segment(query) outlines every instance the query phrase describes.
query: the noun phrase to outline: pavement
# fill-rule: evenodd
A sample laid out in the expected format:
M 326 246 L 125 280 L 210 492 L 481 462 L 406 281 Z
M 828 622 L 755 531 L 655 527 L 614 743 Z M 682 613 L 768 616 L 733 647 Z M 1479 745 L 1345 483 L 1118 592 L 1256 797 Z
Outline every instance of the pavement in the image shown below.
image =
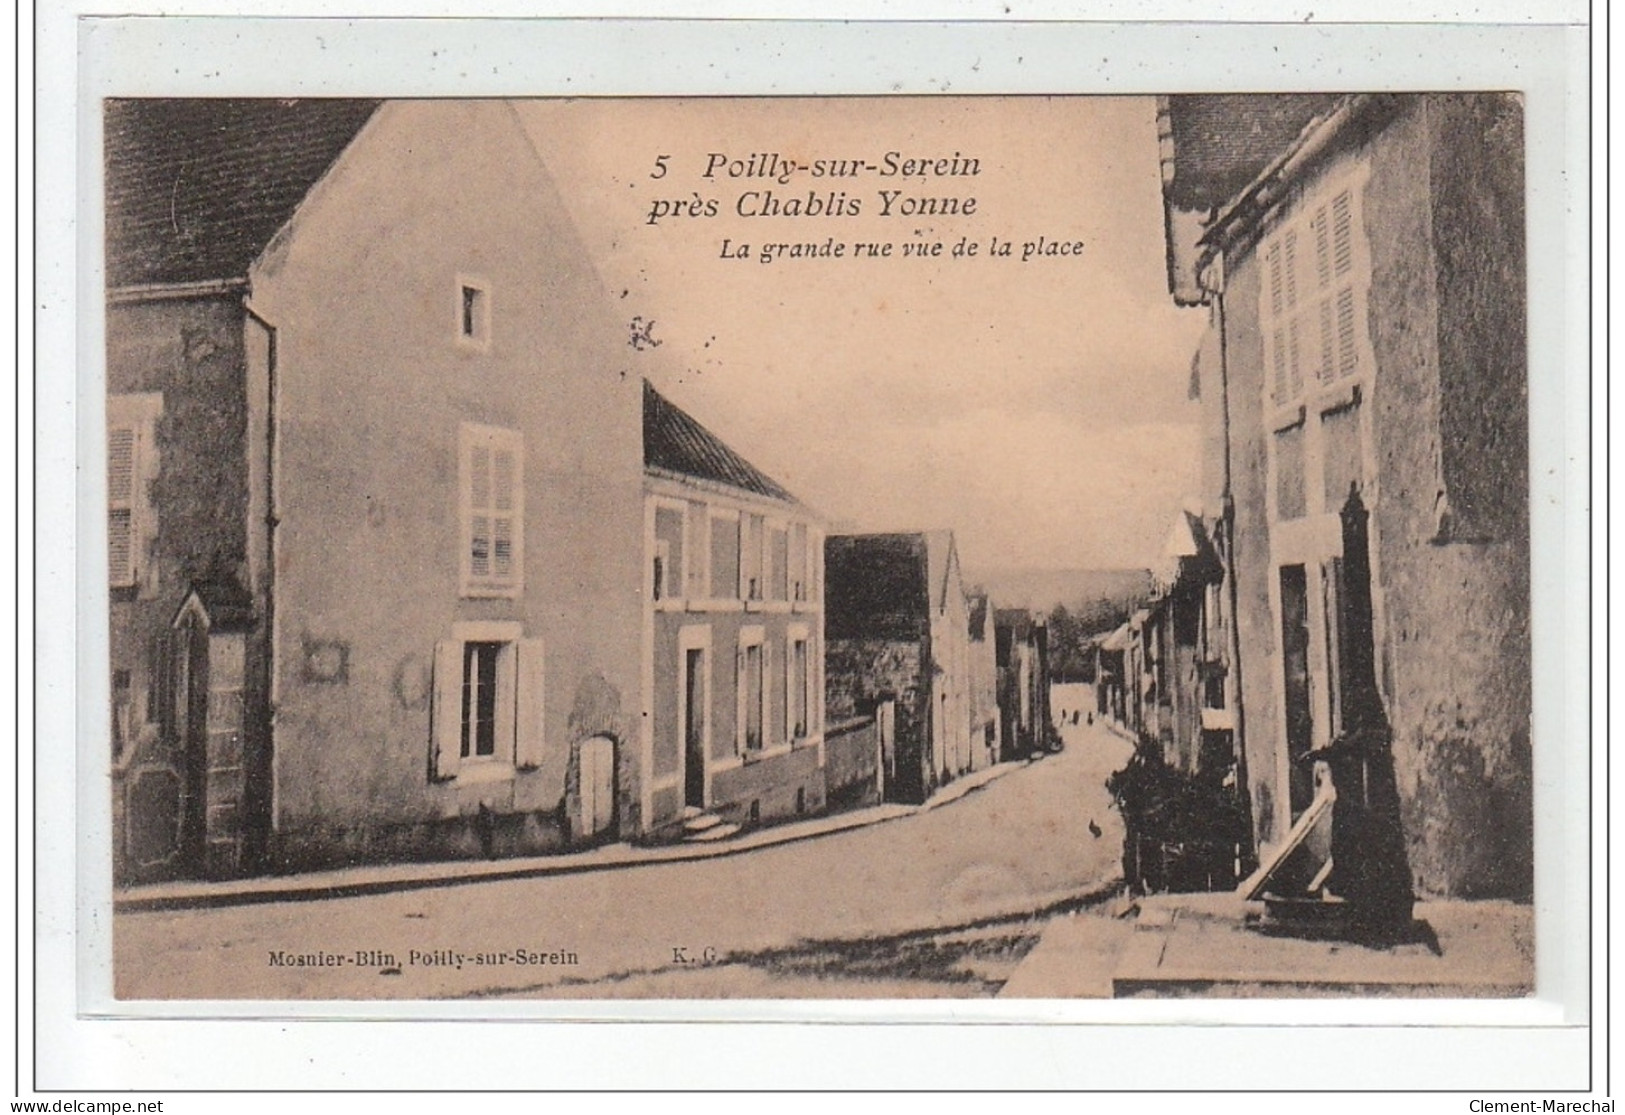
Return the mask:
M 121 888 L 114 891 L 114 910 L 121 913 L 329 899 L 407 890 L 618 869 L 649 864 L 690 862 L 728 856 L 887 822 L 937 809 L 1029 764 L 1025 762 L 1006 762 L 966 774 L 940 788 L 924 804 L 889 803 L 751 830 L 724 840 L 649 846 L 615 843 L 577 852 L 499 859 L 368 865 L 280 876 L 267 876 L 211 881 L 183 880 Z
M 1369 947 L 1345 942 L 1264 935 L 1254 927 L 1264 905 L 1224 893 L 1156 896 L 1053 918 L 999 994 L 1001 998 L 1048 997 L 1108 998 L 1205 996 L 1239 998 L 1392 996 L 1467 998 L 1506 998 L 1532 995 L 1534 988 L 1533 910 L 1529 905 L 1489 901 L 1418 902 L 1413 917 L 1426 927 L 1417 941 L 1386 947 Z

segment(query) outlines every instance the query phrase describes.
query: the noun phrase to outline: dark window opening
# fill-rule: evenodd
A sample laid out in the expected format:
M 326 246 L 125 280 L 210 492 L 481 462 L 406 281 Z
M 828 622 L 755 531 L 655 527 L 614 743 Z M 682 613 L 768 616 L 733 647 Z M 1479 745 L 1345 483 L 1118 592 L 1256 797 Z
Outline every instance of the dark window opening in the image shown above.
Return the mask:
M 483 315 L 484 292 L 476 287 L 464 285 L 461 289 L 461 333 L 464 338 L 477 339 L 481 333 L 481 319 Z
M 461 754 L 463 758 L 495 756 L 498 660 L 503 644 L 496 642 L 471 642 L 464 645 L 464 652 Z

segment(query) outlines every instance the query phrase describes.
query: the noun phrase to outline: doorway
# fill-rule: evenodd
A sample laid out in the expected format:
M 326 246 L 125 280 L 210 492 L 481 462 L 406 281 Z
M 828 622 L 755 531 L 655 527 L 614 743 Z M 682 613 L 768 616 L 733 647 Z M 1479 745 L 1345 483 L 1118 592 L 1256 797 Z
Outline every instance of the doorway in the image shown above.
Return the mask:
M 208 633 L 204 620 L 192 612 L 181 621 L 171 645 L 175 747 L 181 776 L 181 802 L 178 858 L 185 874 L 196 874 L 203 869 L 206 834 L 206 799 L 208 736 Z
M 684 770 L 684 805 L 702 809 L 705 807 L 705 753 L 707 705 L 705 675 L 705 650 L 701 648 L 687 648 L 684 653 L 683 676 L 684 709 L 683 722 Z
M 1314 777 L 1310 765 L 1300 760 L 1313 748 L 1313 724 L 1310 653 L 1311 645 L 1306 568 L 1302 565 L 1290 565 L 1279 568 L 1289 796 L 1290 810 L 1294 818 L 1311 804 L 1314 794 Z

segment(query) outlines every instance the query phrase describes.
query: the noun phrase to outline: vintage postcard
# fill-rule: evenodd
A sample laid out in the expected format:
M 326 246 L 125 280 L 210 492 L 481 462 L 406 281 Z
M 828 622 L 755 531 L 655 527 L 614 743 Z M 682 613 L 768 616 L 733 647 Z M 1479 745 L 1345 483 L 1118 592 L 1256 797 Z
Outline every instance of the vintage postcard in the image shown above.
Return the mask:
M 117 1000 L 1519 998 L 1535 991 L 1526 107 L 1518 90 L 661 98 L 112 96 L 98 105 L 104 243 L 106 708 L 113 995 Z

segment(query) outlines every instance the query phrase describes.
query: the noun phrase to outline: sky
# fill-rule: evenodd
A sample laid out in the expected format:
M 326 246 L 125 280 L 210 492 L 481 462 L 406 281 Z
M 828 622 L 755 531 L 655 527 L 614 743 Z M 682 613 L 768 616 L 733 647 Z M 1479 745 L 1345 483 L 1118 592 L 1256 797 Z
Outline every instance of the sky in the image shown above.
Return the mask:
M 1187 399 L 1190 365 L 1206 315 L 1174 307 L 1166 289 L 1154 101 L 1136 97 L 896 97 L 544 101 L 520 106 L 521 115 L 628 326 L 628 357 L 661 391 L 842 530 L 954 529 L 966 569 L 1122 568 L 1155 565 L 1173 517 L 1198 487 L 1196 404 Z M 763 244 L 841 245 L 843 256 L 760 260 Z M 840 215 L 757 216 L 770 192 L 780 204 L 816 198 Z M 973 211 L 902 213 L 915 198 Z M 819 160 L 861 168 L 850 176 L 813 176 Z M 630 344 L 634 317 L 655 343 Z M 857 244 L 891 244 L 890 257 L 871 256 Z M 1022 253 L 1041 241 L 1068 254 Z M 941 255 L 904 255 L 904 244 Z

